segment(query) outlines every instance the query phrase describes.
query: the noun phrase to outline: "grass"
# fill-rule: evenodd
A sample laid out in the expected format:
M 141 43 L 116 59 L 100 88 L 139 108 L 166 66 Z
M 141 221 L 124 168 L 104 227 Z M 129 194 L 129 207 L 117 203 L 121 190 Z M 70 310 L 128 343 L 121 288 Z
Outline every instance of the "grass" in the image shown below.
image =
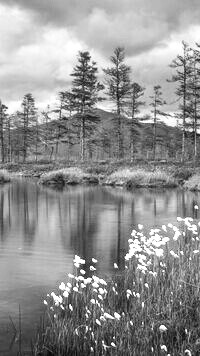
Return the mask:
M 109 176 L 108 177 L 106 181 L 106 184 L 117 185 L 121 185 L 129 187 L 135 187 L 133 186 L 139 187 L 148 186 L 146 187 L 153 186 L 151 187 L 158 186 L 173 187 L 178 185 L 174 177 L 166 172 L 161 170 L 151 171 L 147 171 L 143 169 L 132 169 L 126 168 L 128 169 L 121 169 L 113 173 Z
M 118 266 L 114 264 L 115 272 L 112 278 L 106 280 L 97 276 L 96 270 L 98 263 L 95 259 L 90 260 L 89 277 L 85 271 L 85 260 L 75 255 L 74 264 L 75 271 L 73 275 L 69 274 L 68 279 L 60 284 L 57 293 L 52 292 L 44 302 L 46 306 L 46 316 L 43 327 L 39 330 L 34 348 L 34 355 L 56 355 L 60 356 L 69 355 L 113 355 L 153 356 L 168 355 L 172 356 L 185 355 L 200 355 L 200 272 L 199 268 L 200 258 L 200 223 L 190 218 L 177 218 L 179 227 L 170 224 L 145 232 L 143 225 L 138 225 L 138 229 L 133 231 L 129 243 L 129 250 L 125 257 L 125 270 L 119 273 Z
M 82 182 L 83 175 L 85 176 L 85 180 L 89 181 L 89 177 L 98 184 L 98 180 L 103 183 L 103 179 L 107 184 L 116 185 L 124 185 L 131 188 L 133 186 L 169 186 L 176 186 L 178 183 L 182 185 L 184 181 L 189 179 L 192 175 L 198 172 L 198 167 L 195 169 L 189 166 L 178 166 L 171 162 L 164 165 L 159 162 L 156 163 L 156 169 L 154 163 L 142 161 L 131 163 L 126 160 L 108 160 L 86 161 L 84 162 L 72 160 L 64 160 L 58 159 L 53 161 L 49 161 L 41 158 L 38 162 L 32 161 L 28 161 L 25 163 L 9 163 L 1 164 L 0 168 L 5 169 L 10 172 L 20 172 L 20 175 L 27 177 L 42 177 L 41 180 L 44 184 L 56 184 L 56 180 L 59 173 L 61 173 L 60 177 L 59 184 L 63 182 L 63 175 L 62 174 L 63 170 L 74 169 L 74 170 L 79 169 L 75 178 L 74 184 L 79 181 Z M 49 176 L 44 174 L 44 173 L 52 172 Z M 48 177 L 53 179 L 48 181 Z
M 84 182 L 97 183 L 98 181 L 97 177 L 88 173 L 85 173 L 81 168 L 75 167 L 71 167 L 67 168 L 64 168 L 48 172 L 41 175 L 39 183 L 44 184 L 64 184 L 79 184 Z
M 192 191 L 200 191 L 200 174 L 196 174 L 194 175 L 188 179 L 189 180 L 185 182 L 184 187 Z

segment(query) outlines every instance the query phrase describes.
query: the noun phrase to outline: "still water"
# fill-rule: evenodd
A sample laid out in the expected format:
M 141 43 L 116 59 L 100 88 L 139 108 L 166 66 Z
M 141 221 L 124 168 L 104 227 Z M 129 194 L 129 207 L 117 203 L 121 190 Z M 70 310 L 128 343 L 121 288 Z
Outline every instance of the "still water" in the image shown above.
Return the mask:
M 21 309 L 23 350 L 28 350 L 30 338 L 33 334 L 43 309 L 43 300 L 46 294 L 56 288 L 60 281 L 65 281 L 68 273 L 74 271 L 72 262 L 74 254 L 78 254 L 89 262 L 92 257 L 98 259 L 98 274 L 107 275 L 113 273 L 113 263 L 117 262 L 123 269 L 123 258 L 128 247 L 127 241 L 133 228 L 139 223 L 143 224 L 147 227 L 158 226 L 169 222 L 176 223 L 176 216 L 186 216 L 199 217 L 194 214 L 199 214 L 194 208 L 194 204 L 200 204 L 200 194 L 193 193 L 175 189 L 171 190 L 156 190 L 138 189 L 133 192 L 104 187 L 88 187 L 80 186 L 67 188 L 62 191 L 58 191 L 37 185 L 37 182 L 21 180 L 13 183 L 0 186 L 0 355 L 17 355 L 18 337 L 12 324 L 18 329 L 19 317 L 19 304 Z

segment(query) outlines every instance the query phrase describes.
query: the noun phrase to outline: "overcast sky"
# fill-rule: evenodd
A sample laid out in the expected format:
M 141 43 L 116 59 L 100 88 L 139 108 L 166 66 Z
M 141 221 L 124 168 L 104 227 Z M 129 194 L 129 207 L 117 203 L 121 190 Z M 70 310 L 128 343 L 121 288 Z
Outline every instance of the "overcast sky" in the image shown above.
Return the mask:
M 132 68 L 132 79 L 147 88 L 147 96 L 151 93 L 153 86 L 159 84 L 163 87 L 163 93 L 169 103 L 174 101 L 172 85 L 166 82 L 166 78 L 170 78 L 171 72 L 169 65 L 175 56 L 181 52 L 181 41 L 184 40 L 193 46 L 196 42 L 200 42 L 200 0 L 0 0 L 0 98 L 13 110 L 19 108 L 23 95 L 30 91 L 34 96 L 37 104 L 41 108 L 54 103 L 57 91 L 69 88 L 71 80 L 70 75 L 73 67 L 76 63 L 76 57 L 79 50 L 89 50 L 94 60 L 98 63 L 100 74 L 101 68 L 109 66 L 109 58 L 116 46 L 125 46 L 127 62 Z

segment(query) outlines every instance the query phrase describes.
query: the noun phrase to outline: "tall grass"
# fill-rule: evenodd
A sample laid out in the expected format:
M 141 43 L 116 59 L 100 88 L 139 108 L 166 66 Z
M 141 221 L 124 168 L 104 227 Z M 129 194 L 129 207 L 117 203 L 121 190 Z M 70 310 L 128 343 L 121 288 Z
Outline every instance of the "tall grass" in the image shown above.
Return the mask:
M 200 272 L 199 268 L 200 258 L 200 223 L 195 222 L 191 217 L 183 219 L 178 217 L 179 228 L 169 223 L 167 226 L 163 225 L 161 229 L 152 229 L 146 233 L 142 225 L 138 225 L 138 229 L 133 231 L 129 243 L 129 250 L 125 257 L 125 272 L 118 272 L 118 266 L 114 263 L 115 273 L 112 279 L 103 279 L 97 276 L 96 271 L 98 264 L 97 260 L 91 259 L 90 272 L 92 276 L 87 277 L 84 269 L 85 261 L 76 255 L 74 261 L 75 271 L 73 275 L 69 274 L 68 279 L 60 284 L 58 293 L 51 293 L 44 302 L 47 308 L 44 326 L 37 335 L 37 340 L 34 347 L 34 355 L 128 355 L 138 356 L 181 355 L 199 355 L 200 349 Z
M 109 184 L 117 185 L 136 186 L 159 186 L 157 185 L 166 186 L 175 186 L 177 185 L 176 181 L 172 176 L 165 172 L 161 170 L 151 171 L 147 171 L 143 169 L 138 169 L 132 170 L 128 168 L 126 169 L 121 169 L 111 174 L 107 179 L 106 183 Z
M 194 175 L 188 179 L 189 180 L 185 182 L 184 187 L 192 191 L 200 191 L 200 174 L 196 174 Z
M 96 176 L 86 173 L 80 168 L 74 167 L 70 167 L 68 168 L 64 168 L 57 170 L 52 171 L 42 174 L 40 178 L 40 183 L 43 184 L 51 184 L 55 183 L 70 184 L 77 184 L 82 183 L 85 181 L 90 181 L 97 182 L 98 180 Z

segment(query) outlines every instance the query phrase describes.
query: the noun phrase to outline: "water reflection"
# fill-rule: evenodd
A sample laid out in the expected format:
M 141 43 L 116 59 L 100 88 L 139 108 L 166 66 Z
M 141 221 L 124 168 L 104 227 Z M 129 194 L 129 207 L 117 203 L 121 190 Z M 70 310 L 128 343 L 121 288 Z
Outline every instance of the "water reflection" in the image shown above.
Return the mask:
M 138 189 L 133 192 L 103 187 L 73 187 L 58 191 L 38 186 L 36 182 L 28 182 L 23 180 L 0 187 L 0 282 L 1 286 L 0 301 L 1 324 L 4 325 L 8 320 L 9 315 L 17 320 L 19 303 L 22 309 L 25 334 L 23 339 L 27 341 L 34 327 L 34 323 L 38 321 L 43 298 L 47 292 L 51 290 L 73 270 L 72 261 L 74 254 L 78 254 L 87 260 L 87 270 L 92 256 L 98 259 L 98 269 L 101 274 L 110 274 L 113 270 L 113 262 L 117 262 L 122 269 L 124 262 L 124 255 L 127 250 L 127 241 L 133 228 L 139 223 L 149 227 L 153 225 L 158 226 L 169 222 L 176 223 L 176 216 L 191 216 L 195 218 L 199 218 L 199 213 L 193 206 L 200 204 L 200 194 L 193 193 L 180 190 L 144 190 Z M 4 349 L 3 354 L 6 355 L 1 329 L 0 324 L 0 343 Z M 11 356 L 11 351 L 7 354 Z

